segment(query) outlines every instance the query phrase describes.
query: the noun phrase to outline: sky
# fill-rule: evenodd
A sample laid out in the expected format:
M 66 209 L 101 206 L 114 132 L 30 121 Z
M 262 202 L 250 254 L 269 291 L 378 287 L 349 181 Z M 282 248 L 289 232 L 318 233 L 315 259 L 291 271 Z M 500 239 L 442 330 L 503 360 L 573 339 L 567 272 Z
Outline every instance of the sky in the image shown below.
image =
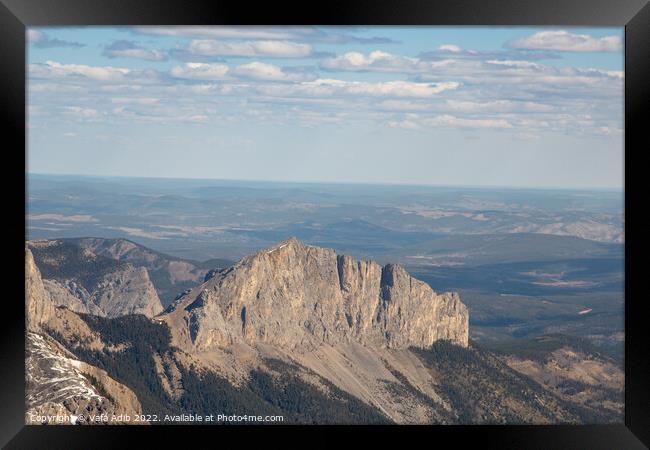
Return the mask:
M 27 29 L 28 169 L 30 173 L 255 180 L 489 186 L 623 189 L 623 28 L 437 27 L 400 27 L 52 27 Z

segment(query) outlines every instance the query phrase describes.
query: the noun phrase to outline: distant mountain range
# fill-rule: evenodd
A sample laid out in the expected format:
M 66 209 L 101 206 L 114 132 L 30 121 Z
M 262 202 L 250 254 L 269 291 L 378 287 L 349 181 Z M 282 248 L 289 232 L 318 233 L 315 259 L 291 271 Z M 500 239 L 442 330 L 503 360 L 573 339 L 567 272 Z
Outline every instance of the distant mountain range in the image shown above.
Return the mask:
M 554 336 L 489 350 L 469 340 L 469 312 L 457 293 L 438 293 L 397 265 L 362 261 L 291 238 L 226 267 L 211 267 L 161 254 L 130 241 L 86 238 L 28 242 L 26 246 L 27 378 L 27 423 L 40 423 L 57 412 L 70 415 L 75 423 L 89 423 L 99 412 L 149 414 L 148 423 L 163 423 L 166 414 L 282 415 L 285 423 L 620 423 L 622 419 L 622 370 L 618 364 L 598 351 L 571 338 Z
M 407 266 L 452 266 L 503 263 L 507 262 L 621 255 L 624 238 L 623 196 L 621 191 L 603 191 L 376 185 L 257 182 L 253 181 L 141 179 L 131 178 L 100 178 L 28 174 L 27 229 L 29 238 L 57 239 L 62 237 L 95 236 L 110 238 L 126 237 L 163 252 L 192 260 L 203 260 L 217 255 L 235 260 L 292 236 L 311 244 L 386 263 L 401 263 Z M 494 238 L 499 237 L 499 244 L 495 249 Z

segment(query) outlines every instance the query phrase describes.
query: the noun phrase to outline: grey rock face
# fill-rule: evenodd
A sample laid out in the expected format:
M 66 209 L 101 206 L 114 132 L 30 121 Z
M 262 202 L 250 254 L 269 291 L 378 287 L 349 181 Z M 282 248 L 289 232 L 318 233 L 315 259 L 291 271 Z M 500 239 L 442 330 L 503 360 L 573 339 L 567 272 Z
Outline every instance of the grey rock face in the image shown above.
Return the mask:
M 31 298 L 38 299 L 38 290 L 42 289 L 47 295 L 54 306 L 63 306 L 75 312 L 111 317 L 132 314 L 141 314 L 152 317 L 162 312 L 163 308 L 155 288 L 151 281 L 147 269 L 143 267 L 135 267 L 129 263 L 120 262 L 96 254 L 91 251 L 60 241 L 43 241 L 28 242 L 34 254 L 28 248 L 27 267 L 34 265 L 34 270 L 38 271 L 37 265 L 42 267 L 41 271 L 31 284 L 36 290 L 36 294 L 28 295 L 28 306 Z M 28 270 L 28 284 L 30 283 Z
M 212 269 L 208 271 L 204 277 L 203 282 L 206 282 L 213 278 L 219 273 L 221 269 Z
M 42 284 L 56 306 L 62 306 L 79 313 L 87 313 L 96 315 L 105 316 L 105 312 L 89 301 L 91 295 L 84 288 L 72 280 L 61 281 L 53 279 L 45 279 Z
M 159 314 L 163 309 L 154 287 L 145 268 L 135 268 L 129 265 L 125 265 L 118 270 L 112 271 L 103 275 L 98 283 L 90 292 L 73 280 L 59 280 L 49 279 L 43 280 L 43 284 L 53 303 L 57 306 L 63 306 L 75 312 L 91 314 L 106 317 L 116 317 L 129 314 L 142 314 L 149 317 Z
M 193 287 L 204 281 L 207 269 L 199 267 L 193 262 L 177 258 L 154 251 L 136 243 L 123 239 L 87 238 L 79 238 L 66 240 L 70 243 L 105 258 L 129 264 L 135 267 L 144 267 L 148 272 L 149 276 L 157 291 L 162 303 L 166 306 L 172 302 L 176 294 L 189 287 Z
M 159 314 L 163 309 L 154 287 L 150 280 L 146 269 L 142 267 L 138 268 L 127 265 L 124 269 L 106 274 L 100 281 L 91 295 L 89 303 L 94 305 L 104 312 L 107 317 L 115 317 L 130 314 L 142 314 L 149 317 Z
M 38 330 L 42 324 L 46 323 L 52 315 L 54 311 L 54 306 L 51 301 L 50 297 L 43 284 L 40 272 L 36 265 L 31 251 L 26 246 L 25 253 L 25 291 L 26 296 L 25 300 L 26 310 L 26 326 L 28 330 Z
M 412 277 L 399 265 L 381 266 L 371 261 L 357 261 L 348 256 L 337 255 L 334 250 L 308 246 L 292 238 L 269 249 L 245 258 L 230 269 L 218 273 L 178 302 L 171 314 L 185 314 L 191 341 L 199 349 L 226 346 L 237 342 L 270 344 L 285 348 L 312 348 L 325 343 L 332 345 L 354 341 L 369 345 L 392 348 L 427 347 L 437 340 L 448 340 L 463 346 L 468 346 L 468 311 L 456 293 L 437 294 L 426 284 Z

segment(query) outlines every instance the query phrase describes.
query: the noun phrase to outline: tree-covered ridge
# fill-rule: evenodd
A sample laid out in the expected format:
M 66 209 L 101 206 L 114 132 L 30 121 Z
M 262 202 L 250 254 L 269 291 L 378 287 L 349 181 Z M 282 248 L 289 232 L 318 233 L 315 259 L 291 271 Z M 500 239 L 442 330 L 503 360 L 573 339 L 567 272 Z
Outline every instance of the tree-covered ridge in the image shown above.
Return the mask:
M 585 338 L 556 333 L 539 336 L 531 339 L 514 339 L 507 341 L 503 341 L 496 343 L 491 343 L 489 348 L 496 353 L 501 354 L 512 355 L 524 359 L 528 359 L 541 362 L 545 362 L 550 356 L 552 352 L 561 348 L 566 347 L 570 348 L 576 351 L 602 359 L 616 361 Z
M 121 351 L 91 350 L 76 342 L 69 342 L 60 333 L 52 332 L 53 336 L 63 344 L 81 360 L 105 370 L 113 378 L 131 388 L 136 394 L 142 405 L 143 413 L 161 416 L 168 414 L 281 415 L 285 417 L 283 423 L 327 423 L 338 424 L 383 423 L 390 422 L 380 412 L 322 379 L 324 391 L 305 381 L 298 375 L 304 368 L 275 359 L 265 360 L 266 368 L 252 371 L 247 382 L 240 386 L 234 386 L 231 382 L 215 373 L 177 364 L 181 374 L 182 392 L 180 398 L 172 399 L 164 388 L 156 366 L 155 355 L 174 358 L 176 350 L 170 346 L 170 334 L 167 325 L 154 322 L 141 315 L 124 316 L 112 319 L 89 315 L 79 315 L 92 330 L 99 333 L 105 343 L 115 346 L 124 344 Z
M 302 366 L 277 359 L 264 359 L 260 367 L 251 371 L 247 380 L 238 387 L 217 373 L 194 366 L 179 363 L 178 350 L 171 346 L 170 330 L 166 324 L 157 322 L 140 315 L 124 316 L 112 319 L 83 314 L 79 315 L 91 329 L 101 335 L 108 349 L 91 351 L 85 342 L 68 341 L 60 334 L 50 330 L 51 335 L 62 343 L 81 360 L 105 370 L 111 377 L 132 389 L 142 404 L 143 413 L 162 416 L 166 414 L 283 415 L 285 423 L 343 424 L 386 423 L 391 422 L 380 411 L 349 394 Z M 457 424 L 480 423 L 490 424 L 547 423 L 619 423 L 621 418 L 612 411 L 589 404 L 580 405 L 546 389 L 531 378 L 509 367 L 494 353 L 472 342 L 468 349 L 441 340 L 427 349 L 410 348 L 431 373 L 435 383 L 433 388 L 452 409 L 447 410 L 411 384 L 402 373 L 387 365 L 399 383 L 387 383 L 386 388 L 400 396 L 417 398 L 431 409 L 437 423 Z M 179 369 L 180 392 L 173 399 L 163 381 L 164 377 L 170 378 L 170 361 Z M 560 386 L 562 390 L 578 393 L 586 388 L 581 383 L 568 381 Z M 559 339 L 543 343 L 545 351 L 565 341 Z M 602 399 L 616 401 L 618 393 L 606 391 Z M 304 381 L 318 376 L 320 386 Z M 160 361 L 168 361 L 163 364 L 161 375 Z
M 440 381 L 436 390 L 450 402 L 457 416 L 456 423 L 494 423 L 498 424 L 551 423 L 620 423 L 620 418 L 605 410 L 597 410 L 580 406 L 563 400 L 546 390 L 535 381 L 510 368 L 491 352 L 472 343 L 467 349 L 442 341 L 438 341 L 428 349 L 411 349 L 429 369 L 435 373 Z
M 43 278 L 48 279 L 65 280 L 70 279 L 74 280 L 90 292 L 106 274 L 125 268 L 129 265 L 113 259 L 89 253 L 74 243 L 63 240 L 49 241 L 47 245 L 30 245 L 30 249 Z
M 258 370 L 252 372 L 249 384 L 250 389 L 262 399 L 289 414 L 290 419 L 298 423 L 327 424 L 347 423 L 352 424 L 373 424 L 391 423 L 388 419 L 376 409 L 364 403 L 353 396 L 343 391 L 327 380 L 319 379 L 326 393 L 318 387 L 301 379 L 299 373 L 303 371 L 314 377 L 314 372 L 292 363 L 288 363 L 278 359 L 265 359 L 266 367 L 273 372 Z

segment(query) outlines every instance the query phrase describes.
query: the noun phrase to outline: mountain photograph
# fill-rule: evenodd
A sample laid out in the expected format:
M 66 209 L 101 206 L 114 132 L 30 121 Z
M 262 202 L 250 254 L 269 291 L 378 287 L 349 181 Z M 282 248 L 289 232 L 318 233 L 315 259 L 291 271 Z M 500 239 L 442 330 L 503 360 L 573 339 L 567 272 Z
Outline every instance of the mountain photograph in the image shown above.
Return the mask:
M 69 27 L 28 29 L 28 135 L 25 212 L 25 425 L 491 425 L 622 424 L 624 420 L 625 227 L 622 131 L 623 35 L 619 28 L 325 27 Z

